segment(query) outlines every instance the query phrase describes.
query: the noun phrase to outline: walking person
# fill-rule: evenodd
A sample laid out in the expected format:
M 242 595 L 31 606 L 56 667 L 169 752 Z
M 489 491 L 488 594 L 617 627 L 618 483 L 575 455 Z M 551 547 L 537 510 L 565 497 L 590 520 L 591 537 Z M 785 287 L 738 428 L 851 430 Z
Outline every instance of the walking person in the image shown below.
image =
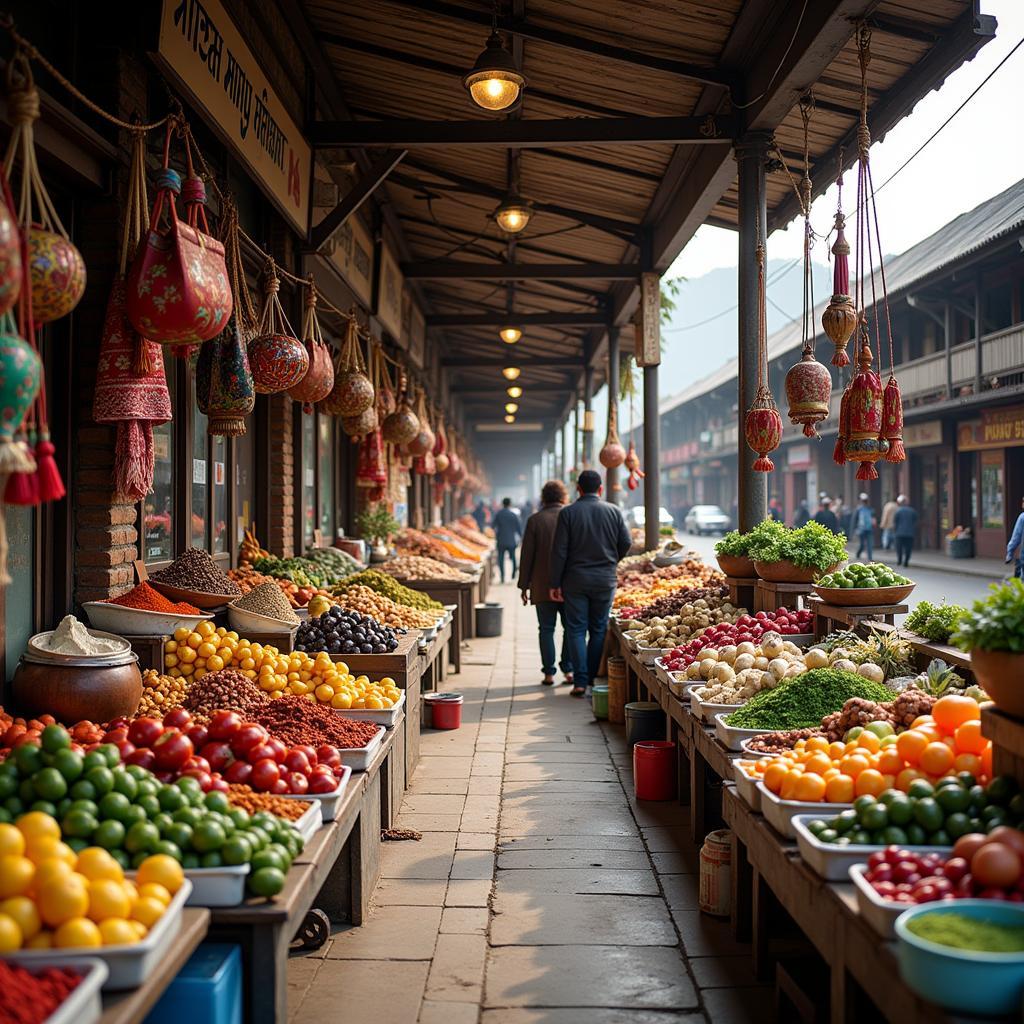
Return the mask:
M 811 514 L 809 510 L 808 499 L 801 499 L 797 510 L 794 516 L 793 523 L 793 528 L 800 528 L 806 525 L 811 520 Z
M 501 583 L 505 583 L 505 557 L 508 553 L 511 562 L 511 576 L 515 577 L 517 570 L 516 550 L 522 536 L 522 526 L 520 518 L 517 512 L 511 508 L 511 499 L 507 497 L 502 500 L 502 508 L 493 516 L 492 525 L 495 533 Z
M 826 496 L 821 498 L 821 506 L 815 514 L 813 520 L 828 529 L 835 534 L 840 534 L 839 522 L 835 514 L 831 508 L 832 503 L 830 498 Z
M 488 512 L 484 502 L 481 498 L 471 514 L 477 525 L 478 530 L 482 532 L 487 524 Z
M 1014 562 L 1014 576 L 1024 578 L 1024 497 L 1021 501 L 1021 511 L 1015 523 L 1006 551 L 1006 563 Z
M 897 564 L 909 568 L 909 559 L 912 553 L 916 532 L 918 517 L 916 509 L 909 505 L 907 497 L 901 494 L 897 498 L 898 507 L 894 515 L 894 524 L 893 528 L 897 555 Z
M 853 514 L 853 528 L 858 540 L 858 548 L 855 556 L 859 559 L 864 551 L 869 562 L 873 560 L 873 546 L 875 519 L 873 511 L 870 506 L 870 500 L 867 493 L 860 493 L 859 498 L 860 502 Z
M 769 503 L 768 512 L 769 515 L 772 520 L 778 522 L 783 522 L 783 512 L 777 497 L 773 497 Z
M 891 497 L 883 506 L 880 522 L 881 534 L 881 541 L 883 549 L 888 550 L 892 549 L 894 545 L 894 537 L 893 526 L 895 513 L 899 507 L 894 497 Z
M 522 539 L 518 585 L 522 595 L 523 604 L 532 603 L 536 611 L 543 676 L 542 685 L 551 686 L 555 681 L 555 629 L 557 620 L 561 617 L 563 632 L 559 664 L 566 684 L 573 684 L 573 669 L 569 651 L 568 632 L 566 628 L 563 603 L 550 599 L 550 568 L 551 552 L 560 510 L 568 503 L 568 491 L 560 480 L 551 480 L 544 484 L 541 493 L 541 508 L 527 519 Z
M 569 637 L 570 658 L 575 674 L 571 696 L 583 697 L 597 672 L 603 649 L 608 620 L 616 585 L 616 565 L 629 551 L 632 541 L 623 516 L 617 507 L 601 500 L 602 488 L 601 476 L 595 470 L 583 470 L 577 481 L 578 500 L 559 512 L 551 556 L 550 575 L 550 600 L 564 602 L 565 627 Z

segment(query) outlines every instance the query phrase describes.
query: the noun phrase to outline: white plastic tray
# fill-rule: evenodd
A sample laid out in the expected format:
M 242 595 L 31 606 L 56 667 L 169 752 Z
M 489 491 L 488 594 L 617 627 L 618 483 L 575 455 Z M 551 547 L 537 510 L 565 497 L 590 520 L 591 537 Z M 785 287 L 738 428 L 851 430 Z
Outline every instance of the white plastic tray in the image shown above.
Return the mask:
M 895 940 L 894 922 L 905 910 L 912 908 L 913 904 L 896 902 L 886 899 L 877 893 L 865 877 L 866 864 L 858 863 L 849 867 L 849 877 L 856 889 L 858 910 L 866 922 L 885 940 Z
M 44 1024 L 96 1024 L 102 1016 L 102 1004 L 101 989 L 109 973 L 106 963 L 96 957 L 81 957 L 63 962 L 60 966 L 76 970 L 81 976 L 79 983 L 63 1003 L 46 1018 Z M 38 967 L 28 968 L 33 971 L 52 965 L 42 962 Z
M 690 704 L 691 710 L 698 719 L 711 723 L 718 714 L 730 714 L 740 708 L 743 704 L 728 704 L 705 701 L 699 695 L 698 690 L 708 684 L 703 682 L 690 691 Z
M 833 816 L 851 807 L 853 804 L 819 802 L 815 803 L 792 800 L 783 800 L 773 793 L 759 779 L 757 786 L 761 799 L 761 812 L 769 823 L 783 835 L 793 838 L 797 835 L 793 821 L 793 817 L 800 816 L 807 818 Z M 863 846 L 857 846 L 858 851 L 868 850 Z M 847 846 L 838 848 L 847 851 Z
M 137 988 L 164 957 L 180 931 L 182 912 L 192 892 L 192 883 L 186 878 L 164 913 L 143 940 L 137 943 L 107 946 L 89 950 L 89 955 L 104 961 L 110 973 L 102 985 L 103 992 Z M 9 960 L 27 967 L 42 965 L 62 966 L 82 959 L 82 950 L 41 949 L 37 950 L 21 950 L 8 956 Z
M 379 726 L 377 734 L 364 748 L 339 748 L 343 763 L 354 771 L 365 771 L 374 757 L 381 742 L 387 730 L 384 726 Z M 333 814 L 330 818 L 325 814 L 324 821 L 333 820 Z
M 337 809 L 346 790 L 353 770 L 363 770 L 354 767 L 345 756 L 353 751 L 344 749 L 339 749 L 346 769 L 340 777 L 336 789 L 328 793 L 322 794 L 309 793 L 301 794 L 281 794 L 282 798 L 304 800 L 319 804 L 322 822 L 329 822 L 335 820 Z M 354 752 L 362 755 L 362 751 L 372 748 L 371 757 L 385 731 L 384 727 L 379 727 L 377 737 L 365 748 L 359 748 Z
M 653 664 L 656 677 L 667 686 L 670 685 L 672 677 L 670 671 L 665 668 L 663 657 L 657 657 Z
M 739 752 L 743 749 L 742 744 L 745 739 L 762 734 L 770 730 L 760 729 L 747 729 L 731 727 L 726 723 L 725 719 L 737 710 L 739 706 L 729 706 L 728 711 L 714 715 L 714 723 L 718 739 L 730 750 Z M 691 698 L 691 707 L 698 698 L 693 694 Z
M 838 808 L 831 814 L 803 813 L 792 816 L 792 824 L 802 858 L 817 873 L 829 881 L 845 881 L 851 867 L 865 862 L 869 854 L 887 849 L 884 845 L 854 845 L 840 846 L 819 841 L 807 828 L 809 821 L 832 816 L 853 805 L 827 804 L 831 808 Z M 949 854 L 951 847 L 931 846 L 926 845 L 918 846 L 909 845 L 903 848 L 916 853 L 935 853 Z
M 649 665 L 653 665 L 656 660 L 662 657 L 664 653 L 673 648 L 657 647 L 647 647 L 637 644 L 636 649 L 638 657 L 642 664 Z
M 761 810 L 761 795 L 757 787 L 759 778 L 747 774 L 737 761 L 733 761 L 734 780 L 738 794 L 756 814 Z
M 338 713 L 353 719 L 372 722 L 384 726 L 389 729 L 394 727 L 402 710 L 405 705 L 406 695 L 403 690 L 399 699 L 392 708 L 376 710 L 372 709 L 336 709 Z
M 220 907 L 227 907 L 239 905 L 244 900 L 246 879 L 250 869 L 248 864 L 241 865 L 225 865 L 213 868 L 188 869 L 185 873 L 186 877 L 192 884 L 192 892 L 187 902 L 187 906 Z
M 323 824 L 322 800 L 310 800 L 310 807 L 297 819 L 290 823 L 302 836 L 304 843 L 308 843 L 311 838 Z M 343 777 L 346 783 L 350 772 Z

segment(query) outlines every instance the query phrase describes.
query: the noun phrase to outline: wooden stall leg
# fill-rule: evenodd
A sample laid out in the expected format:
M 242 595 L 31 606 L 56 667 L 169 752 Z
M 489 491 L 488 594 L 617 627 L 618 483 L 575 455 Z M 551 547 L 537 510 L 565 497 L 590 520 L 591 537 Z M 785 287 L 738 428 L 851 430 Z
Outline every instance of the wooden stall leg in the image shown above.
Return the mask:
M 755 976 L 761 981 L 767 983 L 772 980 L 774 972 L 774 962 L 769 950 L 771 933 L 771 913 L 775 903 L 774 895 L 756 868 L 751 868 L 752 878 L 752 926 L 751 939 Z
M 381 873 L 380 852 L 381 841 L 380 798 L 381 777 L 378 773 L 368 784 L 359 823 L 359 855 L 358 864 L 353 863 L 351 919 L 353 924 L 362 924 L 369 910 L 369 902 Z
M 690 770 L 690 822 L 691 838 L 694 843 L 702 843 L 707 833 L 705 826 L 706 800 L 706 787 L 707 765 L 700 756 L 694 756 L 691 761 Z

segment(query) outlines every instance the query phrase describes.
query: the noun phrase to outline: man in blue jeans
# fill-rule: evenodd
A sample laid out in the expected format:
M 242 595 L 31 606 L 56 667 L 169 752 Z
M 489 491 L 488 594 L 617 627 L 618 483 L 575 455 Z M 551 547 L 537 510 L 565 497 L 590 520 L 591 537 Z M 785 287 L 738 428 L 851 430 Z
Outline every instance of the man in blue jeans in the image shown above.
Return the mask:
M 853 528 L 858 540 L 858 545 L 856 556 L 859 559 L 864 551 L 869 562 L 873 560 L 873 546 L 875 519 L 873 511 L 870 506 L 870 501 L 868 493 L 861 493 L 859 505 L 853 514 Z
M 574 671 L 573 697 L 583 697 L 597 672 L 603 648 L 608 620 L 616 585 L 616 565 L 629 551 L 632 541 L 624 519 L 618 508 L 601 500 L 601 476 L 595 470 L 584 470 L 579 476 L 577 484 L 578 500 L 560 510 L 552 547 L 550 577 L 551 601 L 563 601 L 565 628 L 569 638 L 570 656 Z
M 517 573 L 516 549 L 522 536 L 522 525 L 518 512 L 511 508 L 511 498 L 505 497 L 502 503 L 502 507 L 495 515 L 492 522 L 492 526 L 495 532 L 501 582 L 505 583 L 505 559 L 506 553 L 511 558 L 511 574 L 514 579 Z

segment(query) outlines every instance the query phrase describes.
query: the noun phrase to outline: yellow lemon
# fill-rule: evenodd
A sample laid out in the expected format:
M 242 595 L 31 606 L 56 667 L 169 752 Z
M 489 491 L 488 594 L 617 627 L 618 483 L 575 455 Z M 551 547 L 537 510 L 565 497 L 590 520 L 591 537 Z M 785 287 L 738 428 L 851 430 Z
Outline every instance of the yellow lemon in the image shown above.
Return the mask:
M 156 923 L 165 911 L 165 906 L 159 901 L 152 897 L 141 897 L 133 903 L 131 910 L 131 918 L 150 928 Z
M 25 852 L 25 837 L 17 827 L 11 824 L 3 823 L 0 827 L 0 856 L 12 855 L 21 857 Z
M 0 858 L 0 899 L 21 895 L 29 889 L 35 877 L 36 867 L 27 857 L 9 854 Z
M 53 817 L 40 811 L 33 811 L 23 815 L 16 821 L 16 826 L 26 840 L 49 836 L 60 840 L 61 836 L 59 823 Z
M 95 922 L 99 922 L 109 918 L 127 918 L 131 911 L 132 904 L 127 893 L 121 883 L 110 879 L 97 879 L 90 884 L 89 891 L 89 898 L 88 917 Z
M 101 933 L 96 923 L 84 917 L 75 917 L 67 920 L 58 927 L 54 936 L 54 945 L 58 948 L 96 947 L 103 945 Z
M 75 875 L 70 874 L 50 880 L 45 886 L 41 886 L 37 902 L 43 922 L 52 927 L 56 927 L 73 918 L 84 918 L 89 907 L 89 895 L 87 887 L 81 883 Z
M 134 931 L 137 939 L 141 941 L 148 933 L 149 930 L 147 926 L 138 921 L 130 920 L 129 923 Z
M 134 944 L 140 937 L 132 921 L 122 918 L 108 918 L 99 923 L 99 928 L 102 944 L 106 946 L 128 944 Z
M 139 886 L 137 896 L 140 898 L 152 898 L 157 900 L 166 907 L 171 901 L 172 895 L 164 885 L 154 882 L 148 882 Z
M 3 900 L 0 904 L 0 915 L 6 915 L 17 923 L 24 939 L 29 940 L 41 931 L 42 923 L 35 902 L 27 896 L 18 896 Z
M 147 883 L 156 883 L 163 886 L 172 895 L 177 893 L 184 881 L 184 872 L 179 862 L 164 854 L 158 854 L 146 858 L 139 866 L 136 878 L 136 883 L 140 888 Z
M 199 624 L 195 632 L 202 638 L 208 638 L 213 636 L 218 631 L 213 622 L 208 620 Z
M 23 935 L 20 927 L 16 920 L 8 914 L 0 913 L 0 953 L 5 954 L 19 950 L 23 943 Z
M 91 881 L 99 879 L 110 879 L 116 881 L 123 881 L 124 875 L 122 867 L 108 851 L 100 847 L 88 847 L 80 852 L 77 859 L 76 870 Z
M 77 859 L 75 852 L 66 844 L 60 840 L 49 836 L 44 836 L 29 841 L 26 847 L 25 855 L 37 866 L 43 861 L 55 857 L 66 862 L 73 867 Z
M 25 948 L 30 949 L 49 949 L 53 947 L 53 933 L 48 931 L 41 931 L 25 943 Z

